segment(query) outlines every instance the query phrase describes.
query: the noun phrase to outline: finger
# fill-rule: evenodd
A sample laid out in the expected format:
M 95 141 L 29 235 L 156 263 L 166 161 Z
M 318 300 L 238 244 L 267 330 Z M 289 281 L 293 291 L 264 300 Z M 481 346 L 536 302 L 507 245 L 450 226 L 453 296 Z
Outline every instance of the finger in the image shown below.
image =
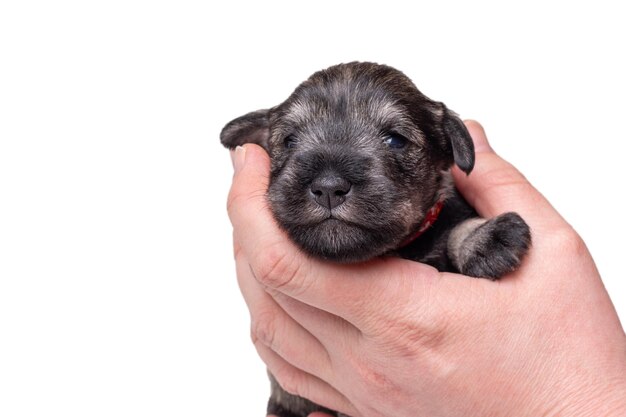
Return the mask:
M 323 345 L 328 355 L 332 360 L 336 354 L 342 352 L 346 346 L 354 346 L 356 339 L 361 336 L 361 332 L 350 323 L 340 317 L 301 302 L 280 292 L 275 291 L 270 293 L 274 300 L 287 315 L 292 318 L 311 334 L 317 340 Z
M 346 319 L 360 329 L 364 319 L 368 322 L 372 318 L 364 314 L 364 305 L 370 306 L 374 302 L 386 305 L 398 303 L 398 297 L 390 288 L 412 286 L 430 286 L 439 276 L 436 270 L 426 265 L 394 258 L 377 259 L 361 265 L 340 265 L 323 262 L 304 255 L 277 226 L 271 214 L 265 197 L 269 172 L 269 158 L 262 148 L 254 145 L 247 145 L 235 157 L 236 170 L 229 198 L 228 209 L 235 235 L 256 279 L 263 285 L 281 292 L 300 301 Z M 417 288 L 418 292 L 429 292 L 422 288 Z
M 251 319 L 251 334 L 254 341 L 265 345 L 296 367 L 304 371 L 325 379 L 329 378 L 331 365 L 327 351 L 323 345 L 303 327 L 287 314 L 259 284 L 253 277 L 248 265 L 240 254 L 238 255 L 236 264 L 239 287 L 250 311 Z
M 476 151 L 476 161 L 474 169 L 468 176 L 455 167 L 453 171 L 455 182 L 459 190 L 468 202 L 472 206 L 484 217 L 493 217 L 506 212 L 513 211 L 517 212 L 535 229 L 544 227 L 549 228 L 555 225 L 564 223 L 563 220 L 541 193 L 539 193 L 517 169 L 494 153 L 480 124 L 474 121 L 465 121 L 466 125 L 474 142 Z
M 322 380 L 299 369 L 290 364 L 266 346 L 257 342 L 255 346 L 259 355 L 282 388 L 288 393 L 308 399 L 317 404 L 342 413 L 350 415 L 357 415 L 356 410 L 345 396 L 330 385 Z

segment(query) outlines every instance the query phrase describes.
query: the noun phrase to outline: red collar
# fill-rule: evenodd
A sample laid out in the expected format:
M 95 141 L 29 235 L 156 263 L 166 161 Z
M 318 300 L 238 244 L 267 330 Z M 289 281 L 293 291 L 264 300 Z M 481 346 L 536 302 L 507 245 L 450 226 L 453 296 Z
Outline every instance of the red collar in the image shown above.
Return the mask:
M 425 232 L 428 228 L 432 226 L 437 219 L 444 205 L 444 200 L 439 200 L 435 205 L 428 210 L 424 219 L 420 225 L 417 231 L 410 235 L 404 240 L 402 242 L 399 247 L 402 248 L 407 246 L 410 244 Z

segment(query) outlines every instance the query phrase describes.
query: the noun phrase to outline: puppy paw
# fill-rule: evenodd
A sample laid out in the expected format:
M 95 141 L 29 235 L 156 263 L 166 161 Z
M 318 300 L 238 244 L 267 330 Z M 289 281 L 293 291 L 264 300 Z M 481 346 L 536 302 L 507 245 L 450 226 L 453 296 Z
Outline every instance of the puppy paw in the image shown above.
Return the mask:
M 529 249 L 531 242 L 531 236 L 529 227 L 519 215 L 511 212 L 503 214 L 490 220 L 478 219 L 471 219 L 462 224 L 452 232 L 449 247 L 450 256 L 453 262 L 460 272 L 469 276 L 497 279 L 515 270 L 520 264 L 523 257 Z

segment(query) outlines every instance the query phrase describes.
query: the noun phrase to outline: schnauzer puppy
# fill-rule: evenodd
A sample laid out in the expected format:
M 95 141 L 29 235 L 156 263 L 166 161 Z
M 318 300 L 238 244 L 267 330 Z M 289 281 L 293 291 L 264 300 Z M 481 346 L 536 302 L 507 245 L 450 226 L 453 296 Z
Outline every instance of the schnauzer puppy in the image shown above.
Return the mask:
M 462 121 L 442 103 L 429 99 L 401 72 L 388 66 L 355 62 L 339 65 L 317 72 L 299 86 L 286 101 L 270 109 L 256 111 L 234 119 L 223 128 L 220 136 L 222 144 L 231 149 L 245 143 L 255 143 L 265 147 L 271 158 L 271 171 L 267 199 L 277 222 L 297 245 L 310 255 L 335 262 L 357 262 L 389 254 L 429 264 L 441 271 L 457 272 L 474 277 L 497 279 L 518 267 L 531 242 L 529 227 L 517 213 L 505 213 L 491 219 L 481 219 L 455 189 L 449 169 L 455 164 L 468 175 L 473 170 L 475 156 L 472 139 Z M 267 412 L 282 417 L 305 417 L 314 410 L 336 413 L 287 393 L 272 379 L 272 392 Z

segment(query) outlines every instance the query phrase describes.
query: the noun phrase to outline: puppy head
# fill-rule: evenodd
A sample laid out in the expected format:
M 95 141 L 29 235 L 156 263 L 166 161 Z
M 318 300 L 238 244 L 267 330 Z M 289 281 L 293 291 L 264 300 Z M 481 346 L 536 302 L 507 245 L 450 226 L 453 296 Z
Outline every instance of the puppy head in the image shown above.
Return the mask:
M 221 132 L 221 143 L 230 148 L 246 143 L 258 143 L 269 152 L 272 162 L 268 199 L 277 222 L 301 248 L 312 255 L 341 262 L 351 262 L 369 259 L 394 249 L 419 226 L 428 211 L 451 187 L 448 169 L 455 163 L 468 174 L 473 169 L 474 153 L 472 141 L 463 123 L 441 103 L 433 101 L 424 96 L 405 75 L 391 67 L 369 63 L 352 63 L 337 65 L 316 73 L 298 87 L 286 101 L 276 107 L 247 114 L 228 123 Z

